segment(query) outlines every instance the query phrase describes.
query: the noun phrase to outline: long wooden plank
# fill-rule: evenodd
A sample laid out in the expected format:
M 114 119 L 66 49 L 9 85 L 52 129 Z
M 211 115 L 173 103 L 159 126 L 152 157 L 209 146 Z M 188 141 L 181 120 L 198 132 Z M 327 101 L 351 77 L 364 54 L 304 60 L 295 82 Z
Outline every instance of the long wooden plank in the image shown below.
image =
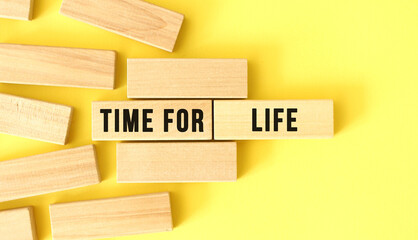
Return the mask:
M 169 51 L 173 50 L 184 17 L 183 15 L 143 1 L 133 0 L 126 0 L 122 1 L 116 0 L 64 0 L 61 7 L 60 13 L 64 15 L 104 29 L 129 38 Z
M 10 95 L 0 93 L 0 133 L 2 133 L 29 138 L 49 142 L 63 145 L 65 144 L 70 123 L 72 111 L 72 107 L 56 104 Z
M 114 89 L 115 67 L 116 54 L 114 51 L 89 49 L 24 45 L 12 44 L 0 44 L 0 82 L 7 83 L 54 86 L 77 87 L 87 88 L 110 89 Z
M 164 142 L 162 143 L 121 143 L 117 144 L 117 181 L 123 183 L 150 182 L 206 182 L 237 181 L 237 155 L 236 142 Z
M 127 90 L 129 98 L 247 98 L 247 59 L 128 59 L 127 82 Z
M 0 202 L 65 190 L 96 184 L 100 182 L 100 177 L 97 169 L 94 145 L 89 145 L 81 147 L 69 149 L 17 159 L 0 162 Z
M 0 17 L 21 20 L 31 20 L 32 18 L 32 10 L 33 0 L 0 0 Z
M 218 140 L 241 139 L 273 139 L 296 138 L 328 138 L 332 137 L 334 132 L 333 115 L 333 100 L 235 100 L 214 100 L 214 139 Z
M 105 238 L 146 233 L 169 231 L 173 229 L 169 192 L 158 193 L 116 198 L 94 200 L 50 205 L 52 236 L 54 240 L 68 240 Z
M 142 101 L 122 101 L 92 102 L 92 136 L 93 140 L 208 140 L 212 139 L 212 101 L 208 100 L 146 100 Z
M 33 215 L 33 211 L 32 207 L 27 207 L 23 208 L 0 211 L 0 235 L 1 239 L 14 240 L 36 240 L 37 238 L 34 219 Z

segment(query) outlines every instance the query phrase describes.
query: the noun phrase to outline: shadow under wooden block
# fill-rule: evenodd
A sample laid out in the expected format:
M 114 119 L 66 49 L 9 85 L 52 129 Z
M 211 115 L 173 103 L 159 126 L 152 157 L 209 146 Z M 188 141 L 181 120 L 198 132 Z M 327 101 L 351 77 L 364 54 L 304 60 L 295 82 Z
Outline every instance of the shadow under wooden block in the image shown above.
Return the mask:
M 333 137 L 334 131 L 333 100 L 214 100 L 214 140 L 230 140 L 237 139 L 241 140 L 250 139 L 277 139 L 312 138 L 329 138 Z
M 67 106 L 14 96 L 0 93 L 0 133 L 8 134 L 23 137 L 39 140 L 58 144 L 65 145 L 68 133 L 72 112 L 72 107 Z
M 64 239 L 90 239 L 105 238 L 146 233 L 169 231 L 173 229 L 169 192 L 158 193 L 105 199 L 92 200 L 67 203 L 62 203 L 50 205 L 51 225 L 53 239 L 57 240 Z
M 235 142 L 167 142 L 151 143 L 147 143 L 121 143 L 117 144 L 117 182 L 122 183 L 159 182 L 214 182 L 237 181 L 237 151 Z
M 94 145 L 89 145 L 81 147 L 58 151 L 6 161 L 0 162 L 0 202 L 60 191 L 82 187 L 100 183 L 100 178 L 97 167 Z
M 2 239 L 13 240 L 36 240 L 37 236 L 35 227 L 35 223 L 33 215 L 33 211 L 32 207 L 21 208 L 8 210 L 0 211 L 0 236 Z
M 93 0 L 64 0 L 60 9 L 60 13 L 64 15 L 75 19 L 118 34 L 150 45 L 164 50 L 172 52 L 184 17 L 183 15 L 143 1 L 131 0 L 120 1 L 116 0 L 103 0 L 99 1 Z

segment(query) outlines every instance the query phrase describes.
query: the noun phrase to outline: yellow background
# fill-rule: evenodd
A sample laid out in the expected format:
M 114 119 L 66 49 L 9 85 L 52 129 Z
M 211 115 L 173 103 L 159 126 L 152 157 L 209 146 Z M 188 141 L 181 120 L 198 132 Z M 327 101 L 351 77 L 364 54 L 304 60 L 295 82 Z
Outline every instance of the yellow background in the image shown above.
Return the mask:
M 118 238 L 125 239 L 281 239 L 292 240 L 391 239 L 418 240 L 418 110 L 418 2 L 414 0 L 357 0 L 343 1 L 321 0 L 212 0 L 208 1 L 188 0 L 151 0 L 155 4 L 185 14 L 185 19 L 173 54 L 59 15 L 60 0 L 35 0 L 33 22 L 0 19 L 0 42 L 105 49 L 112 49 L 118 51 L 116 90 L 90 90 L 86 89 L 0 84 L 0 92 L 69 105 L 76 107 L 67 146 L 62 146 L 0 134 L 0 161 L 79 146 L 91 143 L 91 100 L 126 100 L 126 58 L 147 58 L 247 58 L 249 65 L 249 99 L 335 99 L 335 138 L 327 140 L 239 141 L 238 146 L 238 181 L 234 183 L 117 184 L 115 178 L 115 142 L 96 142 L 100 171 L 104 180 L 100 185 L 1 203 L 0 210 L 33 205 L 39 239 L 51 239 L 48 205 L 54 203 L 165 191 L 171 191 L 175 231 Z

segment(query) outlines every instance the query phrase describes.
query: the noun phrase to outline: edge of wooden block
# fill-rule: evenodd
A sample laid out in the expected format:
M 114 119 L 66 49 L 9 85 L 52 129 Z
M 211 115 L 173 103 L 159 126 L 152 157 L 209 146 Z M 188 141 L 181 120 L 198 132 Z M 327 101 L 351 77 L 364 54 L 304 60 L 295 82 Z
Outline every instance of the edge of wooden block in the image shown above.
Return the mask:
M 142 99 L 149 100 L 162 100 L 166 99 L 183 100 L 181 99 L 188 100 L 203 100 L 207 99 L 214 100 L 219 100 L 226 99 L 231 100 L 235 99 L 240 100 L 244 100 L 248 98 L 248 59 L 244 58 L 127 58 L 127 98 L 129 99 L 138 100 Z M 159 96 L 161 97 L 153 96 L 141 96 L 133 95 L 129 90 L 129 82 L 130 84 L 129 77 L 129 63 L 139 61 L 137 62 L 146 61 L 174 61 L 172 60 L 181 61 L 185 61 L 196 60 L 194 59 L 201 60 L 242 60 L 246 65 L 246 82 L 245 86 L 246 86 L 245 94 L 241 96 Z
M 30 98 L 20 96 L 4 93 L 0 93 L 1 95 L 5 95 L 17 98 L 20 98 L 32 101 L 38 102 L 47 103 L 59 106 L 65 107 L 70 109 L 69 122 L 68 120 L 67 128 L 67 132 L 62 142 L 46 140 L 44 139 L 35 138 L 26 136 L 22 136 L 14 134 L 6 133 L 0 133 L 3 134 L 24 138 L 34 140 L 51 143 L 61 145 L 66 145 L 66 143 L 68 136 L 70 125 L 71 119 L 72 121 L 73 108 L 72 106 L 46 101 Z
M 317 101 L 322 101 L 331 102 L 332 122 L 332 133 L 329 135 L 320 136 L 315 137 L 309 136 L 299 137 L 301 136 L 293 137 L 253 137 L 255 138 L 238 137 L 230 138 L 226 137 L 222 137 L 216 136 L 214 129 L 213 132 L 213 140 L 220 141 L 244 140 L 270 140 L 293 139 L 330 139 L 334 137 L 335 135 L 335 121 L 334 104 L 334 100 L 332 99 L 276 99 L 245 99 L 241 100 L 225 99 L 214 99 L 212 104 L 213 108 L 213 119 L 212 121 L 215 126 L 215 106 L 216 102 L 225 101 L 281 101 L 312 101 L 310 100 Z
M 171 141 L 164 141 L 158 140 L 156 141 L 134 142 L 126 142 L 128 141 L 120 142 L 116 143 L 116 182 L 119 183 L 175 183 L 202 183 L 225 182 L 237 182 L 238 178 L 238 154 L 237 149 L 238 149 L 236 141 L 211 141 L 205 140 L 201 141 L 195 140 L 191 141 L 189 140 L 183 141 L 179 140 Z M 129 144 L 140 144 L 142 143 L 146 143 L 150 144 L 155 143 L 155 144 L 162 143 L 170 144 L 171 143 L 192 143 L 190 144 L 199 143 L 229 143 L 233 144 L 234 148 L 236 170 L 235 173 L 235 178 L 232 180 L 212 180 L 198 181 L 194 180 L 184 181 L 161 181 L 151 180 L 147 181 L 145 180 L 137 181 L 119 180 L 119 175 L 118 177 L 119 172 L 118 169 L 119 165 L 118 156 L 119 147 L 120 145 Z
M 61 87 L 68 87 L 86 89 L 96 89 L 113 90 L 115 89 L 116 73 L 116 69 L 117 51 L 113 50 L 105 49 L 96 49 L 90 48 L 72 47 L 60 46 L 38 45 L 26 44 L 4 43 L 0 43 L 0 46 L 3 45 L 21 46 L 30 47 L 51 48 L 62 49 L 87 50 L 96 51 L 101 51 L 106 52 L 113 53 L 112 59 L 113 63 L 112 75 L 113 79 L 111 86 L 100 87 L 94 86 L 95 87 L 88 86 L 66 85 L 55 84 L 37 83 L 28 83 L 16 82 L 4 80 L 0 82 L 0 83 L 4 83 L 22 85 L 44 86 Z
M 165 10 L 166 11 L 177 14 L 182 17 L 181 18 L 181 23 L 178 31 L 177 32 L 176 38 L 171 48 L 166 48 L 159 46 L 156 45 L 147 41 L 135 38 L 126 34 L 109 29 L 93 23 L 75 18 L 74 17 L 69 15 L 64 11 L 62 10 L 63 8 L 64 0 L 61 5 L 59 11 L 60 14 L 62 15 L 70 18 L 84 23 L 104 30 L 133 40 L 139 42 L 146 44 L 150 46 L 170 52 L 173 52 L 179 34 L 184 20 L 184 14 L 170 10 L 160 6 L 148 2 L 142 1 L 148 4 L 152 5 Z
M 33 208 L 34 207 L 31 206 L 27 207 L 29 211 L 29 216 L 30 218 L 32 231 L 33 239 L 36 240 L 38 239 L 36 229 L 36 223 L 33 212 Z

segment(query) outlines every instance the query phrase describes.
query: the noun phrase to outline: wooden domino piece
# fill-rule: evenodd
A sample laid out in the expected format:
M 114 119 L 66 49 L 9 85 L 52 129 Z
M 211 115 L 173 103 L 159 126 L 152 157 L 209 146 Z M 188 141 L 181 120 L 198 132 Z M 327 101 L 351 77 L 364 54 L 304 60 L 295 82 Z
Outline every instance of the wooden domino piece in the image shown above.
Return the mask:
M 169 231 L 173 229 L 169 192 L 157 193 L 115 198 L 56 204 L 50 205 L 50 210 L 52 234 L 53 240 L 63 240 L 90 239 L 105 238 L 146 233 Z
M 212 139 L 212 100 L 145 100 L 143 101 L 114 101 L 92 102 L 92 137 L 94 141 L 101 140 L 208 140 Z
M 96 163 L 95 149 L 93 145 L 86 146 L 58 151 L 12 160 L 4 161 L 0 162 L 0 202 L 49 193 L 76 188 L 100 183 L 100 179 Z
M 49 142 L 63 145 L 65 144 L 70 123 L 72 111 L 72 107 L 56 104 L 10 95 L 0 93 L 0 133 L 2 133 L 34 139 Z
M 160 142 L 158 143 L 121 143 L 117 144 L 117 181 L 121 183 L 163 182 L 204 182 L 237 181 L 237 151 L 235 142 Z
M 247 98 L 247 59 L 168 59 L 128 59 L 127 72 L 127 92 L 129 98 Z
M 31 20 L 32 18 L 32 12 L 33 0 L 0 0 L 0 17 L 5 18 L 21 20 Z
M 333 100 L 214 100 L 214 140 L 247 139 L 275 139 L 298 138 L 328 138 L 333 137 L 334 132 L 333 113 Z
M 0 44 L 0 82 L 7 83 L 54 86 L 77 87 L 87 88 L 110 89 L 114 89 L 115 67 L 116 52 L 115 51 L 88 49 L 57 47 L 10 44 Z
M 133 0 L 126 0 L 122 1 L 116 0 L 64 0 L 60 9 L 60 13 L 64 15 L 75 19 L 115 33 L 162 49 L 168 51 L 172 52 L 183 21 L 183 15 L 143 1 Z
M 15 209 L 0 211 L 0 233 L 1 239 L 14 240 L 36 240 L 37 238 L 34 219 L 33 215 L 33 211 L 32 207 L 27 207 L 23 208 Z

